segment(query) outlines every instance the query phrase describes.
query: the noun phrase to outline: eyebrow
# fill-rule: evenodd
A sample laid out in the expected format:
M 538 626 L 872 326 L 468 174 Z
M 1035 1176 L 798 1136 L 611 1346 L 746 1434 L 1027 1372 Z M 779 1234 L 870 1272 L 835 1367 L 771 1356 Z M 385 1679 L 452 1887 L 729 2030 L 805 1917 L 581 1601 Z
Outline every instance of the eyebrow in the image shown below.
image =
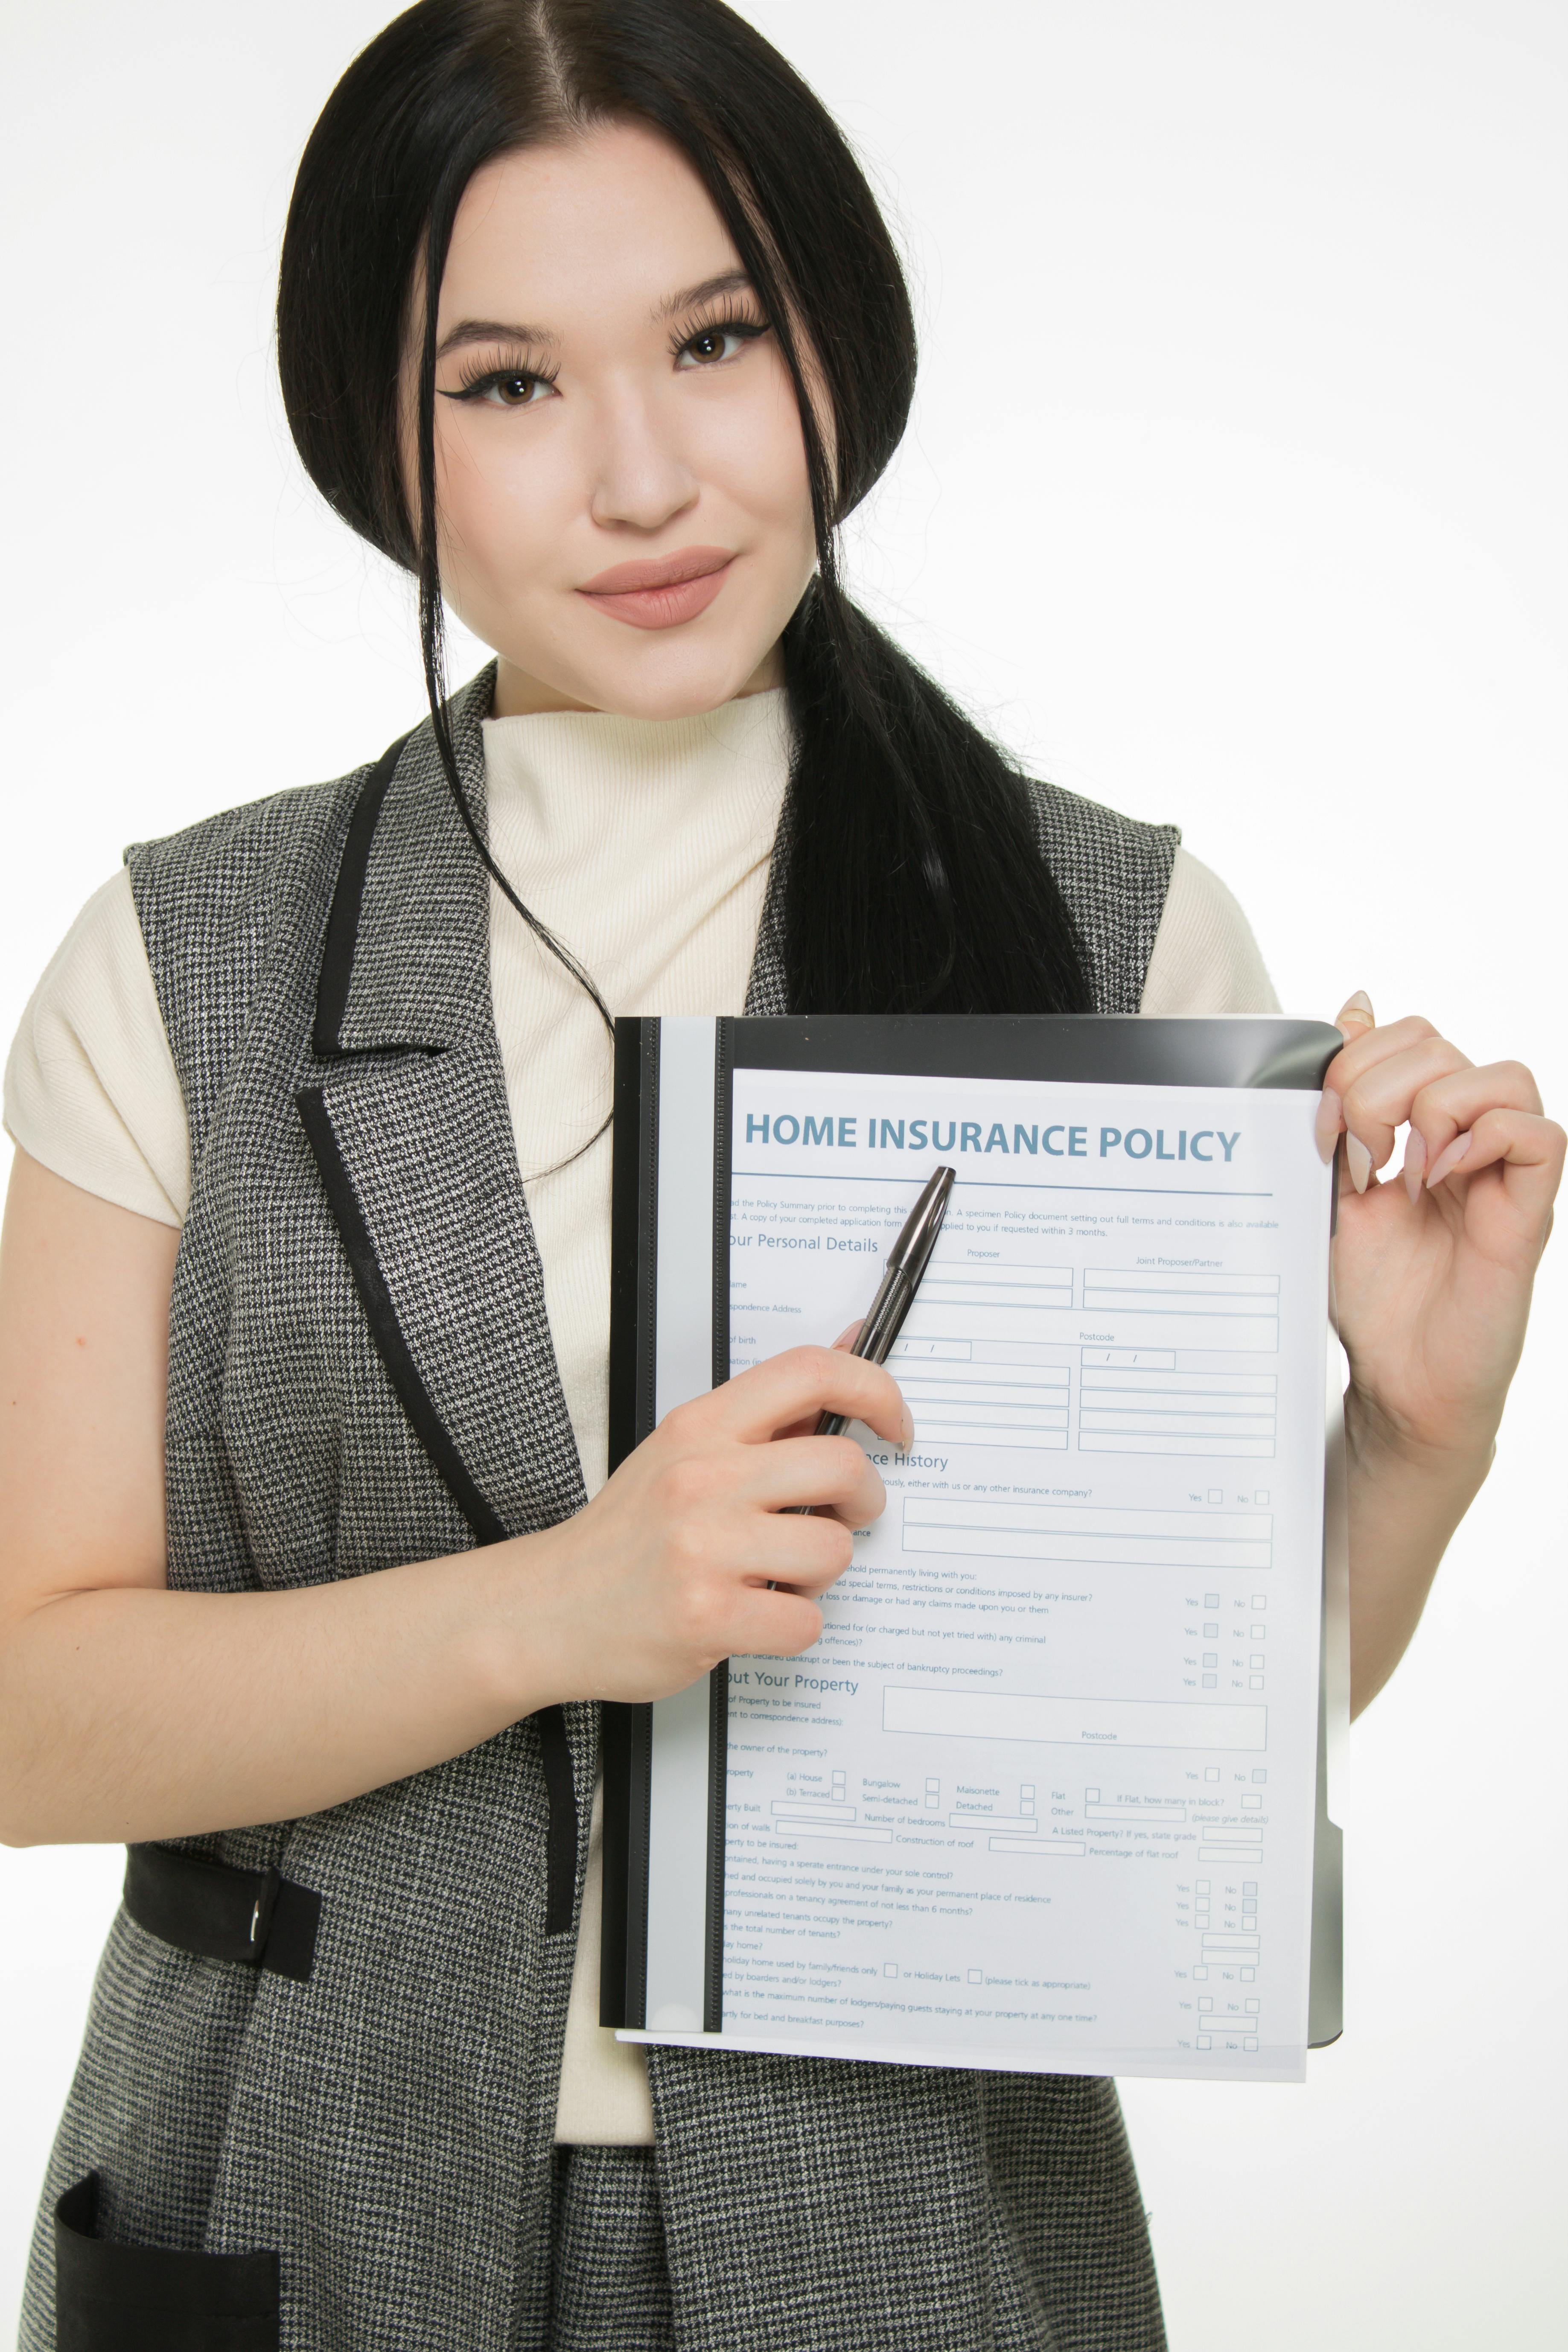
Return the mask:
M 552 330 L 531 324 L 469 318 L 458 322 L 439 341 L 435 357 L 438 362 L 458 349 L 475 344 L 508 342 L 549 350 L 559 346 L 560 338 Z M 742 268 L 711 278 L 671 296 L 655 307 L 650 316 L 657 321 L 666 321 L 706 301 L 752 289 L 748 273 Z
M 553 349 L 560 340 L 552 331 L 531 325 L 484 320 L 463 320 L 452 328 L 437 345 L 436 357 L 438 362 L 454 351 L 474 343 L 514 342 Z
M 656 308 L 652 315 L 658 320 L 667 320 L 703 302 L 744 290 L 752 290 L 752 281 L 745 268 L 737 268 L 711 278 L 670 297 Z

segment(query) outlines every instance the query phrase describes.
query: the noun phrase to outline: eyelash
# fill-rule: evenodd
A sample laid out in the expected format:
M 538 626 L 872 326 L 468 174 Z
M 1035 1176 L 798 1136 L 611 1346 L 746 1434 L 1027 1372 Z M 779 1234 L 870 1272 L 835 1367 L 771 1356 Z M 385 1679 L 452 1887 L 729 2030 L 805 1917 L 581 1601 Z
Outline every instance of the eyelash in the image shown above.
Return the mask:
M 450 399 L 473 403 L 499 385 L 521 381 L 553 387 L 558 376 L 547 368 L 516 361 L 498 368 L 471 366 L 461 373 L 458 388 L 445 394 Z M 758 315 L 730 310 L 694 322 L 670 341 L 671 359 L 679 360 L 694 342 L 704 337 L 734 335 L 744 343 L 754 341 L 769 331 L 767 322 Z M 535 404 L 531 398 L 501 404 L 518 407 Z M 704 367 L 729 363 L 721 360 L 703 362 Z
M 678 359 L 699 339 L 711 335 L 736 335 L 744 344 L 758 340 L 769 331 L 767 321 L 760 313 L 731 309 L 699 318 L 686 327 L 684 331 L 673 336 L 670 342 L 671 357 Z M 706 362 L 711 366 L 724 362 Z

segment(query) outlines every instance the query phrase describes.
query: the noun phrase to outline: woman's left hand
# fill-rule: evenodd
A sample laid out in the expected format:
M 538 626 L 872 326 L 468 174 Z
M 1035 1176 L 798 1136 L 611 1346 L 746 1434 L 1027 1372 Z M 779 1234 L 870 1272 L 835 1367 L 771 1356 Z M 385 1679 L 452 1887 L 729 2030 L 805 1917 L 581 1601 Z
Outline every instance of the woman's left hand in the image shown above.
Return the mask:
M 1375 1026 L 1369 1003 L 1353 997 L 1337 1018 L 1347 1043 L 1327 1073 L 1318 1134 L 1325 1156 L 1345 1133 L 1334 1259 L 1338 1319 L 1359 1407 L 1375 1414 L 1384 1443 L 1469 1457 L 1489 1453 L 1521 1347 L 1534 1273 L 1549 1233 L 1564 1158 L 1564 1131 L 1545 1117 L 1531 1072 L 1515 1061 L 1477 1066 L 1419 1017 Z M 1402 1181 L 1375 1181 L 1393 1151 L 1397 1128 L 1409 1123 Z
M 1386 1679 L 1409 1641 L 1447 1540 L 1486 1475 L 1510 1382 L 1521 1352 L 1535 1270 L 1548 1236 L 1568 1138 L 1543 1116 L 1532 1075 L 1517 1062 L 1477 1067 L 1419 1017 L 1377 1027 L 1365 997 L 1354 997 L 1337 1018 L 1347 1043 L 1328 1069 L 1317 1134 L 1326 1158 L 1344 1134 L 1334 1265 L 1338 1327 L 1352 1372 L 1345 1406 L 1349 1468 L 1352 1707 L 1359 1712 Z M 1402 1124 L 1410 1131 L 1402 1177 L 1378 1183 Z

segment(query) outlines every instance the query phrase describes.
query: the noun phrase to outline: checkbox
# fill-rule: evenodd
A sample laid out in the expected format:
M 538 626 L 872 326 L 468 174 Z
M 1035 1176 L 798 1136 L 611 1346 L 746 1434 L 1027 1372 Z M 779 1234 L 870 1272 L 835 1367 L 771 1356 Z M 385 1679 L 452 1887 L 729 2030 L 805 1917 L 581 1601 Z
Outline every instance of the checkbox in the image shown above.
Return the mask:
M 1210 1783 L 1218 1782 L 1220 1776 L 1219 1768 L 1215 1767 L 1205 1768 L 1205 1781 Z
M 1199 2051 L 1207 2051 L 1212 2047 L 1210 2037 L 1200 2035 L 1196 2042 L 1196 2046 Z
M 1249 1676 L 1249 1688 L 1256 1691 L 1262 1690 L 1265 1686 L 1265 1677 L 1261 1675 L 1254 1674 Z
M 1205 1610 L 1216 1610 L 1220 1604 L 1220 1596 L 1216 1593 L 1205 1593 L 1204 1602 Z
M 1240 1980 L 1245 1983 L 1255 1981 L 1256 1970 L 1249 1968 L 1244 1968 L 1239 1971 Z
M 1205 1689 L 1214 1689 L 1217 1687 L 1217 1675 L 1213 1672 L 1202 1674 L 1202 1686 Z
M 1223 1489 L 1212 1488 L 1207 1491 L 1207 1501 L 1212 1506 L 1222 1504 L 1224 1499 Z
M 1207 1895 L 1210 1891 L 1210 1882 L 1206 1880 L 1200 1880 L 1195 1883 L 1195 1891 L 1198 1895 Z
M 1260 2000 L 1257 1998 L 1248 1998 L 1244 2004 L 1247 2011 L 1255 2013 L 1260 2010 Z
M 1258 1895 L 1258 1882 L 1244 1881 L 1242 1886 L 1243 1896 Z
M 1192 1974 L 1194 1980 L 1203 1981 L 1206 1980 L 1208 1976 L 1208 1969 L 1205 1966 L 1198 1966 L 1194 1968 Z
M 1243 1794 L 1240 1801 L 1243 1809 L 1258 1810 L 1261 1808 L 1263 1801 L 1259 1796 L 1253 1794 Z
M 1265 1640 L 1267 1633 L 1267 1626 L 1263 1623 L 1254 1623 L 1250 1629 L 1250 1638 L 1256 1642 Z
M 1253 1671 L 1261 1672 L 1266 1668 L 1267 1659 L 1265 1654 L 1252 1654 L 1249 1657 L 1249 1666 Z
M 1256 1506 L 1268 1507 L 1270 1501 L 1270 1492 L 1267 1489 L 1255 1490 L 1254 1501 Z
M 967 1971 L 967 1981 L 972 1985 L 981 1985 L 984 1981 L 984 1975 L 983 1970 L 976 1969 L 972 1969 Z
M 883 1968 L 884 1978 L 892 1979 L 897 1978 L 899 1972 L 897 1964 L 892 1962 L 885 1962 Z
M 1199 2000 L 1198 2007 L 1201 2011 L 1212 2011 L 1214 2004 L 1212 1997 L 1205 1997 Z
M 1205 1622 L 1203 1627 L 1203 1637 L 1206 1640 L 1215 1640 L 1218 1638 L 1219 1631 L 1218 1622 Z
M 1250 1606 L 1252 1611 L 1260 1613 L 1266 1612 L 1268 1605 L 1268 1595 L 1255 1593 L 1251 1596 Z
M 1217 1667 L 1217 1653 L 1204 1653 L 1202 1658 L 1202 1664 L 1205 1669 L 1210 1669 Z
M 1257 2052 L 1258 2045 L 1258 2041 L 1253 2038 L 1245 2038 L 1244 2042 L 1244 2050 L 1247 2052 Z
M 1261 1784 L 1267 1782 L 1267 1768 L 1254 1768 L 1251 1776 L 1255 1784 Z

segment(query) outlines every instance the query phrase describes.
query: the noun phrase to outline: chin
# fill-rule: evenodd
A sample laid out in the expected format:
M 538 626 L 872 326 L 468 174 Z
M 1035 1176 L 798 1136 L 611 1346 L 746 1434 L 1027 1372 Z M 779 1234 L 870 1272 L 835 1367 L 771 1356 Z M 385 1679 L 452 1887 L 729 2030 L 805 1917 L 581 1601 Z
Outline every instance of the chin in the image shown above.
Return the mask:
M 660 650 L 651 660 L 598 665 L 574 694 L 595 708 L 617 715 L 656 720 L 690 718 L 713 710 L 742 693 L 755 673 L 763 656 L 751 650 L 735 659 L 690 651 Z

